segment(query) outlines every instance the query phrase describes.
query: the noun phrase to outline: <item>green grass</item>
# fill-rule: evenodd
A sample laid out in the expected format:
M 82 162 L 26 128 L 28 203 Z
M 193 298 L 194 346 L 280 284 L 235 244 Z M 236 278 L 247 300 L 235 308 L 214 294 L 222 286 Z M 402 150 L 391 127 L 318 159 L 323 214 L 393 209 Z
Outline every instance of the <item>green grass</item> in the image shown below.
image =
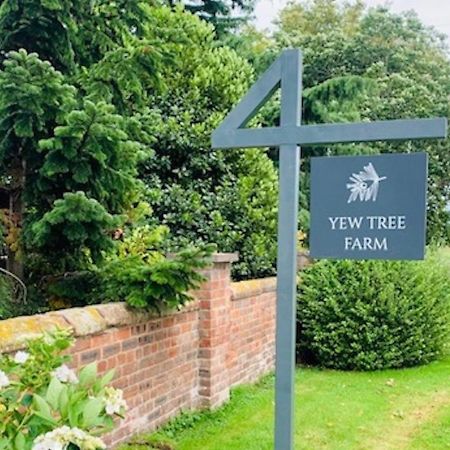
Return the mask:
M 427 422 L 418 432 L 413 438 L 409 448 L 411 450 L 434 449 L 450 449 L 450 408 L 448 405 L 439 411 L 438 410 L 435 419 Z
M 418 368 L 364 373 L 329 371 L 307 368 L 298 368 L 296 380 L 296 450 L 441 450 L 450 449 L 450 358 Z M 231 402 L 218 411 L 202 413 L 185 413 L 156 434 L 135 438 L 141 445 L 126 445 L 121 450 L 145 450 L 153 448 L 183 450 L 271 450 L 273 446 L 273 377 L 268 377 L 257 385 L 240 387 L 233 391 Z M 165 448 L 161 443 L 169 444 Z M 158 443 L 155 448 L 152 443 Z

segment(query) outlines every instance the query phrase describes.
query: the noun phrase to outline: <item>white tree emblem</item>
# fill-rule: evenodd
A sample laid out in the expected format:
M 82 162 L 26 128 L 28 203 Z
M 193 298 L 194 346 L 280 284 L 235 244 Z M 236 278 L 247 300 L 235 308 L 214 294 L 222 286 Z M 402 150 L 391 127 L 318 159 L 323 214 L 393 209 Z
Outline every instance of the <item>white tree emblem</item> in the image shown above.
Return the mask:
M 351 182 L 347 184 L 347 187 L 350 191 L 350 195 L 348 199 L 348 204 L 357 200 L 366 202 L 370 200 L 376 201 L 378 193 L 380 181 L 386 180 L 388 177 L 380 177 L 377 173 L 372 163 L 370 163 L 366 166 L 364 166 L 364 170 L 359 172 L 358 174 L 354 173 L 349 178 Z

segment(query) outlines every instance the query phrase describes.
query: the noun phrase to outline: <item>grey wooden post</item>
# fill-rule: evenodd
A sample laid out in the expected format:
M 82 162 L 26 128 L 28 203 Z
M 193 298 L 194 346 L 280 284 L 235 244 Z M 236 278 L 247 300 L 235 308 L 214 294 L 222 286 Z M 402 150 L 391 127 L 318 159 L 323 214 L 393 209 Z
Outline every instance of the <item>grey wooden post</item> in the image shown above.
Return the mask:
M 280 146 L 279 153 L 280 174 L 279 181 L 278 240 L 277 277 L 276 349 L 275 432 L 275 450 L 292 450 L 294 442 L 295 362 L 296 334 L 296 292 L 297 258 L 298 202 L 300 163 L 300 148 L 295 144 L 285 144 Z M 291 50 L 283 54 L 281 84 L 282 89 L 281 106 L 281 126 L 299 126 L 301 119 L 301 76 L 302 66 L 301 55 L 298 50 Z

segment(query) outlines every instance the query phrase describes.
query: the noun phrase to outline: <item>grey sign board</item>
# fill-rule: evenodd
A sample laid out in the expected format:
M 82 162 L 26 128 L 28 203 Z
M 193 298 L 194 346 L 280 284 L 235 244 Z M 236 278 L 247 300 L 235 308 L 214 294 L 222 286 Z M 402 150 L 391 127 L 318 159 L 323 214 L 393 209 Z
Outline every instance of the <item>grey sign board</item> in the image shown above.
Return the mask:
M 424 259 L 426 220 L 427 158 L 425 153 L 366 156 L 316 157 L 311 160 L 311 221 L 310 244 L 311 256 L 315 258 L 360 259 L 391 259 L 414 260 Z

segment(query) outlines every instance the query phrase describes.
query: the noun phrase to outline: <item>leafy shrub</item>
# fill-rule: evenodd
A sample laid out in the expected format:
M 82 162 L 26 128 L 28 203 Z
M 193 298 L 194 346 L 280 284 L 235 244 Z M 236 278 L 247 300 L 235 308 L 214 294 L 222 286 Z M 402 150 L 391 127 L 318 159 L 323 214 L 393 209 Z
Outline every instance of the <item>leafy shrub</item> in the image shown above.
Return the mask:
M 448 266 L 443 265 L 440 256 L 436 253 L 423 262 L 353 261 L 336 261 L 322 260 L 303 272 L 298 298 L 298 356 L 307 362 L 330 368 L 341 369 L 369 370 L 406 367 L 426 363 L 437 358 L 444 351 L 449 329 L 450 281 Z
M 204 245 L 197 248 L 190 247 L 170 256 L 163 254 L 162 249 L 168 233 L 168 228 L 161 226 L 153 229 L 149 226 L 142 226 L 134 229 L 118 246 L 114 255 L 109 256 L 107 263 L 100 273 L 101 281 L 101 289 L 106 301 L 124 300 L 131 306 L 139 308 L 151 308 L 159 310 L 167 307 L 172 308 L 181 306 L 192 298 L 187 291 L 198 288 L 204 278 L 199 270 L 206 267 L 210 261 L 210 256 L 215 249 L 215 245 Z
M 199 243 L 215 243 L 220 252 L 239 252 L 239 262 L 233 265 L 233 278 L 238 280 L 273 275 L 275 271 L 276 252 L 277 194 L 277 171 L 265 151 L 259 149 L 212 151 L 210 141 L 212 132 L 245 93 L 253 80 L 253 71 L 247 62 L 231 49 L 215 44 L 213 30 L 195 17 L 178 10 L 152 8 L 157 25 L 150 29 L 157 39 L 163 39 L 166 51 L 170 49 L 172 61 L 161 68 L 160 74 L 167 88 L 156 93 L 148 102 L 159 115 L 159 120 L 154 120 L 154 154 L 140 163 L 140 176 L 150 190 L 148 200 L 153 210 L 151 219 L 170 228 L 169 244 L 172 250 Z
M 122 417 L 126 406 L 120 390 L 116 390 L 108 386 L 113 377 L 112 371 L 102 377 L 98 377 L 95 363 L 88 365 L 77 374 L 65 364 L 71 359 L 61 353 L 71 345 L 72 341 L 68 332 L 60 330 L 29 342 L 27 352 L 19 351 L 14 356 L 6 355 L 0 356 L 0 450 L 44 450 L 49 449 L 92 450 L 107 449 L 99 436 L 112 429 L 114 425 L 114 416 Z
M 210 256 L 217 248 L 212 244 L 200 244 L 195 247 L 188 245 L 180 251 L 167 255 L 168 228 L 164 226 L 135 225 L 130 227 L 118 228 L 114 231 L 114 239 L 111 250 L 103 256 L 104 260 L 101 264 L 87 264 L 87 270 L 66 272 L 59 276 L 48 277 L 41 282 L 48 297 L 48 305 L 52 310 L 108 302 L 125 301 L 131 306 L 139 308 L 152 308 L 158 310 L 179 307 L 191 299 L 188 291 L 198 288 L 204 280 L 200 270 L 210 264 Z M 0 299 L 0 318 L 2 312 Z M 138 223 L 142 218 L 135 219 Z
M 76 267 L 80 262 L 89 259 L 84 255 L 88 253 L 93 260 L 100 260 L 102 250 L 112 247 L 112 241 L 104 230 L 112 232 L 119 224 L 117 220 L 105 210 L 103 206 L 94 199 L 88 198 L 83 191 L 74 193 L 64 193 L 63 198 L 55 201 L 53 210 L 48 212 L 38 221 L 33 224 L 34 238 L 32 243 L 39 249 L 44 248 L 49 249 L 53 256 L 61 265 L 63 269 Z M 62 258 L 63 253 L 69 253 L 71 257 Z M 90 248 L 89 254 L 85 248 Z

